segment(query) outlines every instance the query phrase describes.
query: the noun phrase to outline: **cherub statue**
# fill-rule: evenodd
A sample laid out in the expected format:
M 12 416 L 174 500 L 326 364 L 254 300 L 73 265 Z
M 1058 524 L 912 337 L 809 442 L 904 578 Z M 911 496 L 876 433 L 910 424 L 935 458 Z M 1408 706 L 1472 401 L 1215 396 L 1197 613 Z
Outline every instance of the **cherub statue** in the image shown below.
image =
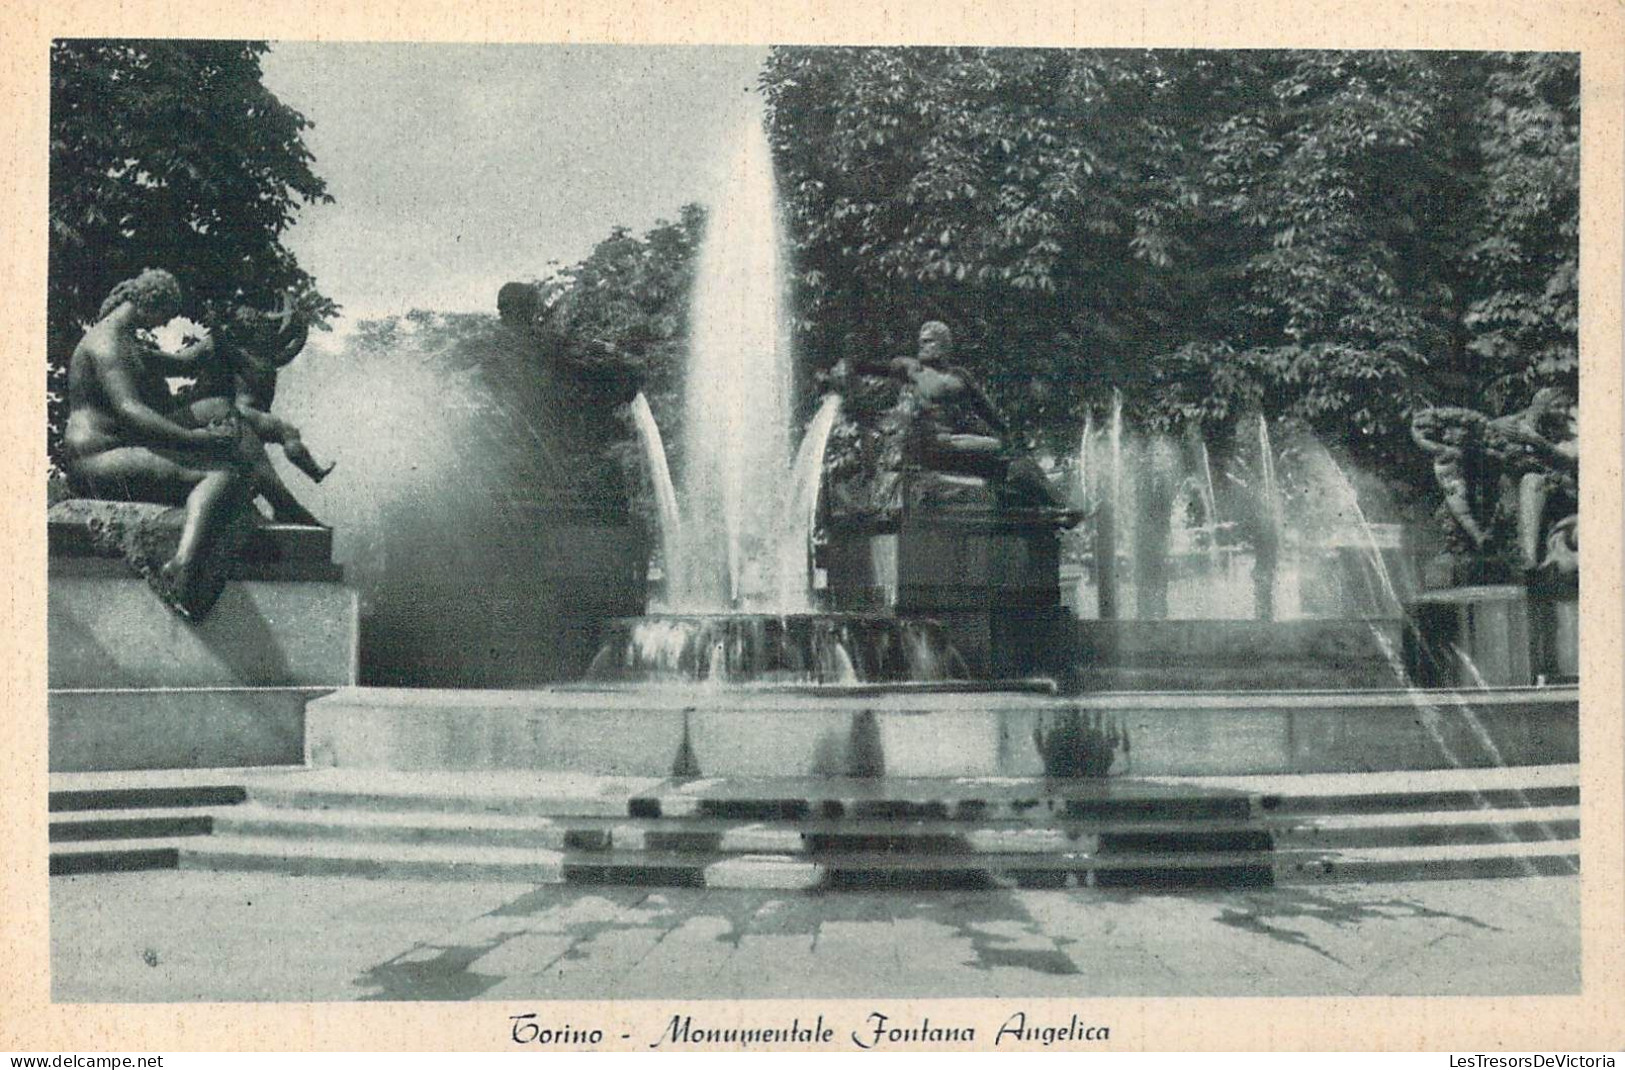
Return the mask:
M 279 374 L 303 349 L 309 334 L 309 322 L 299 314 L 291 296 L 285 293 L 277 310 L 269 312 L 238 304 L 211 326 L 208 336 L 183 348 L 175 357 L 196 366 L 197 377 L 192 389 L 190 410 L 193 420 L 203 425 L 233 413 L 247 424 L 262 443 L 280 445 L 287 460 L 314 482 L 322 482 L 333 470 L 337 462 L 319 463 L 304 442 L 299 426 L 271 413 Z M 271 507 L 273 518 L 280 522 L 321 526 L 319 520 L 296 499 L 269 463 L 256 472 L 257 491 Z

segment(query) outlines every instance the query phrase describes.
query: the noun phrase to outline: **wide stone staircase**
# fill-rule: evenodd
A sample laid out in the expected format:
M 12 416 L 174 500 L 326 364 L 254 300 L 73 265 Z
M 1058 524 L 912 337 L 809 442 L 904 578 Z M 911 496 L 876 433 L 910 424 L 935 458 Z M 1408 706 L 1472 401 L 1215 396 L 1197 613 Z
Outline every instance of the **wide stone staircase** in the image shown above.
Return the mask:
M 58 774 L 52 779 L 52 873 L 177 866 L 188 869 L 423 879 L 809 890 L 933 887 L 1112 888 L 1259 887 L 1305 883 L 1574 874 L 1579 868 L 1579 770 L 1574 764 L 1483 769 L 1273 776 L 1109 778 L 668 778 L 515 771 L 446 772 L 349 769 L 205 770 L 166 774 Z

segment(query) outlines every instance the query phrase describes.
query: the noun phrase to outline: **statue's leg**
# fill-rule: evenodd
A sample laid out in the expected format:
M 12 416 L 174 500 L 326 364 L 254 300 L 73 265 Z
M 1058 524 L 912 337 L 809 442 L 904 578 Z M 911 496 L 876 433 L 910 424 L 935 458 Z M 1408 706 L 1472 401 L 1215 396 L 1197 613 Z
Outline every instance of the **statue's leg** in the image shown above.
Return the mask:
M 1018 499 L 1041 507 L 1064 508 L 1067 504 L 1059 488 L 1054 485 L 1037 462 L 1029 457 L 1021 457 L 1011 463 L 1005 475 L 1006 482 L 1016 491 Z
M 280 522 L 311 526 L 321 526 L 320 521 L 296 499 L 274 468 L 258 435 L 244 421 L 239 448 L 244 462 L 252 469 L 255 492 L 264 499 L 271 508 L 274 519 Z M 235 413 L 235 407 L 225 398 L 209 397 L 192 402 L 177 412 L 177 421 L 194 426 L 203 426 Z M 294 441 L 299 441 L 295 432 Z
M 1544 473 L 1526 473 L 1520 480 L 1518 490 L 1517 520 L 1520 555 L 1525 569 L 1532 569 L 1540 565 L 1542 560 L 1542 521 L 1549 492 L 1548 482 Z
M 107 450 L 70 461 L 75 485 L 91 496 L 114 500 L 184 505 L 197 484 L 216 469 L 230 467 L 225 461 L 216 463 L 202 456 L 182 462 L 179 451 L 158 452 L 145 447 L 127 446 Z
M 999 452 L 999 440 L 988 436 L 961 434 L 938 434 L 927 439 L 920 445 L 920 462 L 931 470 L 950 474 L 974 476 L 995 481 L 1003 478 L 1009 465 Z
M 157 451 L 143 447 L 119 447 L 73 461 L 73 475 L 76 483 L 92 494 L 117 500 L 142 501 L 185 506 L 185 517 L 175 553 L 162 572 L 179 589 L 184 589 L 192 566 L 221 522 L 229 517 L 234 496 L 247 488 L 246 476 L 233 461 L 174 451 Z
M 284 438 L 283 445 L 284 454 L 291 463 L 305 474 L 314 482 L 320 483 L 335 467 L 336 462 L 330 462 L 325 465 L 319 463 L 305 444 L 297 430 L 293 431 Z
M 1454 450 L 1442 451 L 1435 457 L 1434 468 L 1435 478 L 1444 493 L 1446 506 L 1461 528 L 1478 548 L 1483 548 L 1489 537 L 1473 514 L 1470 487 L 1462 469 L 1462 451 Z
M 320 521 L 294 496 L 272 464 L 262 444 L 251 436 L 244 436 L 249 440 L 246 452 L 251 456 L 253 463 L 253 476 L 256 492 L 263 497 L 272 510 L 273 517 L 277 522 L 310 526 L 322 526 Z
M 165 575 L 173 577 L 178 588 L 185 589 L 188 581 L 187 574 L 223 520 L 230 515 L 232 504 L 246 489 L 246 482 L 238 471 L 230 467 L 208 472 L 192 489 L 187 500 L 186 514 L 177 548 L 170 566 L 166 566 Z
M 188 427 L 202 427 L 233 414 L 236 410 L 230 400 L 222 397 L 206 397 L 192 402 L 175 410 L 169 415 L 174 421 Z
M 268 464 L 256 470 L 256 483 L 258 492 L 271 507 L 273 519 L 280 523 L 319 527 L 324 526 L 320 520 L 296 498 L 277 473 Z

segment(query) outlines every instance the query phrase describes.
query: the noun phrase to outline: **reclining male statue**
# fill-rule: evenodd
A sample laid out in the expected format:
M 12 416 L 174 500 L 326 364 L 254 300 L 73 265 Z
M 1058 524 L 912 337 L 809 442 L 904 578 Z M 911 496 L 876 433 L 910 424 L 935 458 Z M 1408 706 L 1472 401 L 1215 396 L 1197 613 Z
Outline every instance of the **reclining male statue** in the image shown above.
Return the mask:
M 840 385 L 854 374 L 890 377 L 901 386 L 896 403 L 880 419 L 880 434 L 891 442 L 889 463 L 952 477 L 970 477 L 984 482 L 996 494 L 1001 506 L 1053 511 L 1064 526 L 1079 520 L 1033 458 L 1010 446 L 1010 426 L 975 378 L 965 369 L 950 363 L 953 344 L 951 331 L 943 322 L 929 321 L 919 331 L 917 354 L 894 359 L 883 364 L 842 362 L 834 369 L 833 378 Z

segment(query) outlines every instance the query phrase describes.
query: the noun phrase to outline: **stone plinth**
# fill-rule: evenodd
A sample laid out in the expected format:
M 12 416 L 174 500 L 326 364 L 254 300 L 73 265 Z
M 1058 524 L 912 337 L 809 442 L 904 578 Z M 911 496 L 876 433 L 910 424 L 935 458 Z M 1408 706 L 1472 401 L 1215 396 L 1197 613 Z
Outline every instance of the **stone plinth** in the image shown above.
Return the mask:
M 194 624 L 175 615 L 123 561 L 104 556 L 82 527 L 55 520 L 49 525 L 48 662 L 51 770 L 72 771 L 259 765 L 299 762 L 303 755 L 304 702 L 358 680 L 358 605 L 355 593 L 342 583 L 343 571 L 329 560 L 331 533 L 325 529 L 266 524 L 254 535 L 209 615 Z
M 1536 574 L 1530 576 L 1526 586 L 1529 606 L 1531 639 L 1531 667 L 1537 679 L 1550 683 L 1577 682 L 1579 675 L 1579 601 L 1578 576 L 1571 574 Z
M 1406 638 L 1406 661 L 1413 679 L 1425 686 L 1472 689 L 1490 686 L 1526 686 L 1535 682 L 1529 602 L 1523 585 L 1500 584 L 1452 588 L 1420 594 L 1411 605 L 1411 627 Z
M 841 612 L 884 612 L 939 621 L 971 672 L 979 678 L 1014 678 L 1061 670 L 1068 659 L 1071 616 L 1061 604 L 1059 580 L 1059 541 L 1054 518 L 1043 511 L 999 508 L 985 482 L 968 478 L 906 472 L 903 485 L 904 505 L 898 520 L 865 524 L 833 524 L 824 556 L 830 610 Z

